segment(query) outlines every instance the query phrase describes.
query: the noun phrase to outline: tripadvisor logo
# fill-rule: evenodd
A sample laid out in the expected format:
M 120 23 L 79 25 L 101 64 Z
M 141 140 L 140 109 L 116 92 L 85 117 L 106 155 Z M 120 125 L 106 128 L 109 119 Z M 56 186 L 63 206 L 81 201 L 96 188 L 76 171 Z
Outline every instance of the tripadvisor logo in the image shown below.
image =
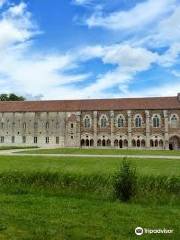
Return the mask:
M 136 227 L 135 230 L 135 234 L 140 236 L 141 235 L 143 234 L 143 228 L 141 227 Z
M 141 227 L 136 227 L 135 230 L 135 234 L 139 236 L 143 234 L 172 234 L 174 230 L 172 229 L 165 229 L 167 228 L 159 229 L 154 229 L 144 228 L 144 229 Z

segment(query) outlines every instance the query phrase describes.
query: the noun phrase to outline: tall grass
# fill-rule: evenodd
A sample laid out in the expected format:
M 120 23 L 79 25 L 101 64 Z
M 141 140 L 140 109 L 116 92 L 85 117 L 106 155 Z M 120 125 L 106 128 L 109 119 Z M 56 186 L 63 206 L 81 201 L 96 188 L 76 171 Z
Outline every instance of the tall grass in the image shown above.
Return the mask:
M 36 192 L 50 194 L 60 194 L 64 193 L 71 194 L 79 194 L 83 197 L 85 195 L 91 197 L 101 198 L 106 199 L 113 199 L 114 187 L 115 180 L 114 176 L 103 175 L 97 174 L 85 175 L 65 173 L 39 172 L 17 172 L 8 172 L 0 173 L 0 191 L 3 192 L 17 194 L 23 194 L 31 192 Z M 131 201 L 142 202 L 146 202 L 153 201 L 158 202 L 158 200 L 166 202 L 177 200 L 180 195 L 180 177 L 154 176 L 147 176 L 137 175 L 137 185 L 136 194 L 133 195 Z

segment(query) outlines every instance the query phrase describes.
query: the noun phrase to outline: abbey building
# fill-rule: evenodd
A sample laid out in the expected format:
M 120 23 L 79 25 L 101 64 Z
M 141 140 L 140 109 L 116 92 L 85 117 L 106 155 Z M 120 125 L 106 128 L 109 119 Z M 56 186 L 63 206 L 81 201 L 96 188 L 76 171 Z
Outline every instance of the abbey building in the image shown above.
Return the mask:
M 137 98 L 117 99 L 75 100 L 39 101 L 5 102 L 0 102 L 0 145 L 26 145 L 70 147 L 127 148 L 160 149 L 180 149 L 180 93 L 177 96 L 171 97 Z

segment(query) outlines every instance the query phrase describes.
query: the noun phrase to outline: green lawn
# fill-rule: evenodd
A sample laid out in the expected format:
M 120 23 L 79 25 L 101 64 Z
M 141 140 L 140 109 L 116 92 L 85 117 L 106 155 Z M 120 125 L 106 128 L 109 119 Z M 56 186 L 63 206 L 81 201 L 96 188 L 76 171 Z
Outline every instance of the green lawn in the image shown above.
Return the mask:
M 174 230 L 174 234 L 167 235 L 159 234 L 145 234 L 141 239 L 157 240 L 164 239 L 180 240 L 180 235 L 179 222 L 180 216 L 179 201 L 176 195 L 164 195 L 160 192 L 153 196 L 153 191 L 146 197 L 143 191 L 141 202 L 137 199 L 127 203 L 123 203 L 118 201 L 106 194 L 106 187 L 109 192 L 109 185 L 105 187 L 97 181 L 103 180 L 103 177 L 112 176 L 118 168 L 123 159 L 109 158 L 68 157 L 18 156 L 0 156 L 0 240 L 89 240 L 93 239 L 106 240 L 133 240 L 138 239 L 134 232 L 135 227 L 140 226 L 146 228 L 165 228 Z M 180 161 L 173 159 L 138 159 L 128 159 L 137 166 L 138 173 L 145 176 L 180 176 Z M 102 175 L 102 179 L 97 177 Z M 98 183 L 93 185 L 93 181 Z
M 114 202 L 73 197 L 63 196 L 51 196 L 34 194 L 16 195 L 0 194 L 0 239 L 3 240 L 90 240 L 94 239 L 105 240 L 133 240 L 138 239 L 133 230 L 138 226 L 149 228 L 165 228 L 174 230 L 174 234 L 166 235 L 161 234 L 151 235 L 145 234 L 141 239 L 157 240 L 164 239 L 180 240 L 180 236 L 178 227 L 179 225 L 180 214 L 178 206 L 143 206 L 136 204 L 125 204 L 118 202 Z
M 0 146 L 0 150 L 5 150 L 18 149 L 26 149 L 35 148 L 39 148 L 35 146 Z
M 39 153 L 46 154 L 92 154 L 102 155 L 104 154 L 111 155 L 116 155 L 120 154 L 125 155 L 165 155 L 163 156 L 170 155 L 180 156 L 180 150 L 171 150 L 173 151 L 167 150 L 149 150 L 131 149 L 98 149 L 72 148 L 55 148 L 53 149 L 41 149 L 29 151 L 24 151 L 21 153 L 41 154 Z
M 80 157 L 82 158 L 74 157 L 61 157 L 27 156 L 0 156 L 0 172 L 11 171 L 32 172 L 37 171 L 44 172 L 42 171 L 60 172 L 74 174 L 80 174 L 84 175 L 91 174 L 113 174 L 117 170 L 119 166 L 123 159 L 113 158 L 106 158 L 100 157 L 102 158 Z M 180 160 L 176 159 L 141 159 L 129 158 L 129 160 L 136 165 L 137 171 L 144 175 L 149 175 L 153 174 L 158 175 L 168 175 L 166 176 L 175 175 L 180 175 Z

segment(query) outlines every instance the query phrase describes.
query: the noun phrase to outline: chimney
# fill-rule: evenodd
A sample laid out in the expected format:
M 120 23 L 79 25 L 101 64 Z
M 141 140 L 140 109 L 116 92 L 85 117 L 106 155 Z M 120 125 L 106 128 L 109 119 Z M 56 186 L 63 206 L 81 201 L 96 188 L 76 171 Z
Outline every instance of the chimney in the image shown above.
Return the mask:
M 180 93 L 178 93 L 177 96 L 178 101 L 180 102 Z

